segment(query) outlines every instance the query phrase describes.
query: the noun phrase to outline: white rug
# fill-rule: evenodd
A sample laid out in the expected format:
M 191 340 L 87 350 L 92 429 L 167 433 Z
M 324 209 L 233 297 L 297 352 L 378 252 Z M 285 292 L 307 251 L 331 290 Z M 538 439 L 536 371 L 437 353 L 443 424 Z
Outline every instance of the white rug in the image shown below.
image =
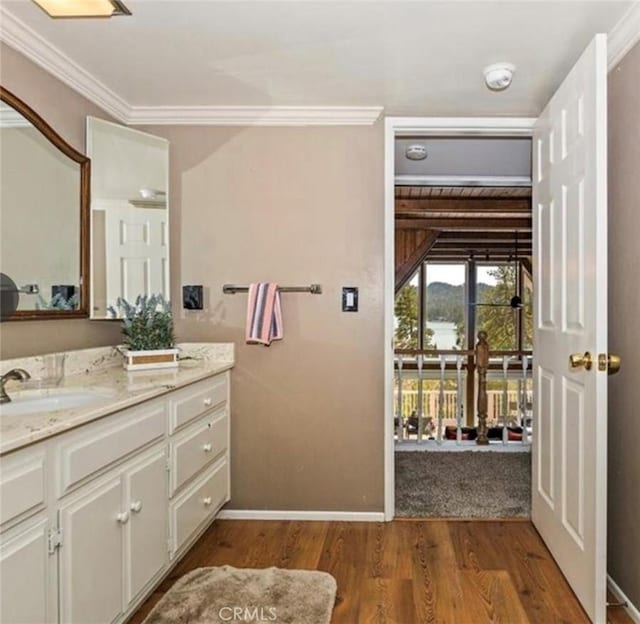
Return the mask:
M 254 622 L 272 622 L 276 624 L 330 624 L 337 588 L 335 579 L 328 573 L 316 571 L 279 569 L 274 567 L 263 569 L 239 569 L 229 566 L 196 569 L 180 578 L 160 600 L 142 624 L 206 624 Z

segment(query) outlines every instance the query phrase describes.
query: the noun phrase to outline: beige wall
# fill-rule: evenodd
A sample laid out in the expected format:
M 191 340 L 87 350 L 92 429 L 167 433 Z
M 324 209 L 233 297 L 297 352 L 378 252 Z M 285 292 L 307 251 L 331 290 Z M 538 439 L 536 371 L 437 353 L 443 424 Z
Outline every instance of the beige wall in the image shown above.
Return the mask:
M 640 45 L 639 43 L 609 75 L 609 350 L 622 356 L 623 365 L 620 373 L 609 380 L 609 456 L 608 569 L 611 576 L 635 605 L 640 608 L 640 454 L 637 449 L 640 438 L 640 385 L 637 380 L 640 367 L 640 290 L 637 283 L 640 270 L 639 234 L 640 225 L 639 197 L 640 193 Z
M 180 340 L 234 341 L 237 346 L 237 364 L 232 375 L 232 508 L 263 509 L 382 511 L 383 498 L 383 124 L 372 127 L 296 128 L 143 128 L 171 142 L 172 280 L 175 304 L 182 284 L 204 284 L 206 305 L 205 311 L 187 313 L 176 307 L 177 334 Z M 222 295 L 222 284 L 273 280 L 285 285 L 323 284 L 323 295 L 283 294 L 285 338 L 268 348 L 243 344 L 246 295 Z M 341 286 L 360 287 L 360 313 L 341 312 Z
M 24 101 L 43 117 L 57 132 L 79 151 L 85 152 L 85 119 L 88 114 L 110 119 L 103 111 L 18 53 L 4 44 L 0 44 L 0 83 Z M 91 321 L 83 319 L 60 321 L 13 321 L 0 324 L 0 358 L 8 358 L 60 350 L 82 348 L 112 344 L 120 340 L 119 328 L 117 323 Z

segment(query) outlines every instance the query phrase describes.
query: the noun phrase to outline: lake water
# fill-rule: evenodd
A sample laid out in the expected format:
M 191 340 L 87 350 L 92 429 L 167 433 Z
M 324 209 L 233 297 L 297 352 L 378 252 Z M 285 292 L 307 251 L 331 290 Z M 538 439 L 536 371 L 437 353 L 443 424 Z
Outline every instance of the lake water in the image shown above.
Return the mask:
M 431 342 L 439 349 L 452 349 L 456 348 L 456 327 L 455 323 L 447 322 L 427 322 L 427 327 L 434 332 Z

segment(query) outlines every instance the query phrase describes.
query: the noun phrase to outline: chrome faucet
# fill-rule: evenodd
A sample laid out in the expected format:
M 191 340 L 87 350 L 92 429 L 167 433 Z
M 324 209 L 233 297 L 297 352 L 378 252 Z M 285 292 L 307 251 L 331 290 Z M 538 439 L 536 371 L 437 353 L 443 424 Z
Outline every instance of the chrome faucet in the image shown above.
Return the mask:
M 23 369 L 19 368 L 15 368 L 0 376 L 0 404 L 9 403 L 11 399 L 6 392 L 5 385 L 9 380 L 14 380 L 24 382 L 30 379 L 31 375 Z

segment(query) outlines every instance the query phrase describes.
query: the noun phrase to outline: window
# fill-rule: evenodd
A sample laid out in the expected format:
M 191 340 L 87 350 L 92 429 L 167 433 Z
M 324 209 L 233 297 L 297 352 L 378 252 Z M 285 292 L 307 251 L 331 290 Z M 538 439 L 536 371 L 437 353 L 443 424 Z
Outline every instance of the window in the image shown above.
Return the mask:
M 477 305 L 470 305 L 475 315 L 475 334 L 482 330 L 487 332 L 491 350 L 531 350 L 533 331 L 533 285 L 529 274 L 521 267 L 517 269 L 512 263 L 447 263 L 425 262 L 395 297 L 395 349 L 430 350 L 466 349 L 469 344 L 467 334 L 468 323 L 467 282 L 469 275 L 474 275 Z M 508 305 L 516 292 L 516 279 L 522 279 L 520 291 L 524 306 L 522 310 L 515 310 Z M 476 341 L 474 335 L 471 345 Z
M 513 264 L 496 264 L 494 265 L 477 265 L 477 284 L 476 282 L 478 304 L 475 308 L 476 314 L 476 331 L 485 331 L 489 338 L 489 342 L 491 350 L 518 350 L 518 316 L 522 313 L 510 307 L 509 304 L 516 291 L 516 270 Z

